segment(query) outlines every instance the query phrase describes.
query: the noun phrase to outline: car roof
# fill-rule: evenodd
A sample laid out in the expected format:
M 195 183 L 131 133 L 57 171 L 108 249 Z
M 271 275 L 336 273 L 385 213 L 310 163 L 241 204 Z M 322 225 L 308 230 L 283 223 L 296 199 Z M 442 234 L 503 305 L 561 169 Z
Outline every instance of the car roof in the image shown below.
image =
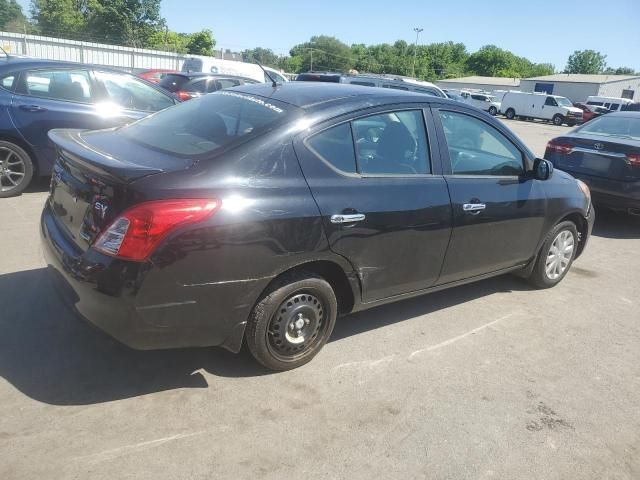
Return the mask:
M 270 83 L 234 87 L 233 90 L 274 99 L 306 110 L 317 109 L 322 105 L 339 101 L 343 103 L 356 103 L 366 100 L 376 104 L 395 103 L 429 103 L 435 101 L 456 104 L 454 101 L 439 97 L 432 97 L 424 94 L 408 91 L 362 86 L 349 84 L 318 82 L 299 82 L 295 81 L 273 87 Z
M 610 113 L 605 116 L 609 117 L 624 117 L 640 119 L 640 111 L 628 111 L 622 110 L 624 111 L 619 111 Z

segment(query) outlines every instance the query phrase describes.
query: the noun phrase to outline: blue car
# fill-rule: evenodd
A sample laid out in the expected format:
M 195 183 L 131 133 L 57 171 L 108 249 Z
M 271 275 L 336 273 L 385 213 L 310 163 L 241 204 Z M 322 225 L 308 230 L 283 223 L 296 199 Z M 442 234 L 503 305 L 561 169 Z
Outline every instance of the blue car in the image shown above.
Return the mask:
M 0 197 L 7 197 L 19 194 L 28 186 L 33 177 L 50 175 L 55 159 L 55 150 L 47 135 L 49 130 L 56 128 L 102 129 L 125 124 L 178 103 L 177 99 L 167 92 L 147 82 L 127 73 L 100 66 L 11 56 L 0 62 Z

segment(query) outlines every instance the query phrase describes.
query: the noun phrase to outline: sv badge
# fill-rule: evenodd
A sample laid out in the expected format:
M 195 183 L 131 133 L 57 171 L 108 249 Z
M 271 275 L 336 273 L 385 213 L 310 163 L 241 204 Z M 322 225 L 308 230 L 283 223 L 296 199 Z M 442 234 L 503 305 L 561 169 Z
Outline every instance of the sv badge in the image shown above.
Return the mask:
M 104 219 L 106 215 L 108 209 L 107 205 L 100 202 L 95 202 L 94 204 L 94 208 L 98 213 L 101 219 Z

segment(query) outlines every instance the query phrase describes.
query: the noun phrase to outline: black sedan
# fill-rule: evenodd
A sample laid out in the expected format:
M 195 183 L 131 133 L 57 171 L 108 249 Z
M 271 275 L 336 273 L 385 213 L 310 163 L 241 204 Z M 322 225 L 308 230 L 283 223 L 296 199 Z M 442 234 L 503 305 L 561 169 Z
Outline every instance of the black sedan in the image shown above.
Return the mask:
M 175 72 L 164 74 L 158 85 L 178 97 L 182 102 L 203 95 L 227 88 L 248 84 L 254 84 L 259 82 L 253 79 L 239 76 L 198 73 Z
M 565 135 L 556 138 L 549 142 L 546 149 L 545 158 L 549 160 L 557 167 L 568 172 L 587 183 L 592 191 L 594 202 L 607 207 L 626 211 L 635 215 L 640 215 L 640 112 L 623 111 L 608 114 L 597 118 Z
M 509 129 L 483 112 L 454 101 L 407 92 L 347 85 L 294 82 L 275 87 L 266 84 L 238 87 L 206 95 L 117 130 L 98 131 L 57 130 L 49 133 L 58 150 L 50 194 L 40 219 L 43 250 L 60 292 L 81 315 L 129 346 L 142 349 L 218 345 L 237 353 L 244 341 L 261 364 L 280 371 L 306 364 L 325 345 L 339 315 L 511 272 L 527 278 L 539 289 L 557 285 L 584 249 L 592 228 L 594 216 L 587 187 L 533 154 Z

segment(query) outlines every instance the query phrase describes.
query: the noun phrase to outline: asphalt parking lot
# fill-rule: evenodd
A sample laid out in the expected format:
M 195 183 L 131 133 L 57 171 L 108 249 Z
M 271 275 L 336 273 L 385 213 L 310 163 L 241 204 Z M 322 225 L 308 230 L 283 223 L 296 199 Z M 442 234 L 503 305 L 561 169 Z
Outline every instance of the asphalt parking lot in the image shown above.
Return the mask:
M 339 320 L 331 341 L 314 361 L 298 370 L 276 374 L 263 371 L 245 351 L 237 356 L 219 349 L 202 349 L 143 352 L 129 350 L 74 317 L 57 299 L 49 284 L 39 250 L 38 216 L 46 196 L 46 180 L 19 197 L 0 201 L 0 479 L 126 478 L 183 479 L 257 478 L 540 479 L 640 479 L 640 220 L 601 211 L 588 248 L 559 287 L 537 292 L 515 277 L 502 277 L 359 313 Z M 541 156 L 547 140 L 569 128 L 529 122 L 505 121 Z

